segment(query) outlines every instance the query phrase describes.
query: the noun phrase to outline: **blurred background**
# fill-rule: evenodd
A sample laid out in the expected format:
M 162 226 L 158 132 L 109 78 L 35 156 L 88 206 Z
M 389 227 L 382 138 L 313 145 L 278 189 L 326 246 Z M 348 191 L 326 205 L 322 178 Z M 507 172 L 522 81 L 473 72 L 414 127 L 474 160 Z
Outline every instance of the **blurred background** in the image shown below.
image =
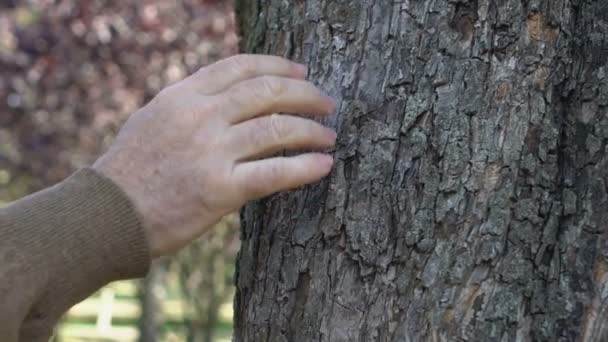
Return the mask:
M 127 116 L 153 97 L 159 90 L 207 64 L 237 52 L 238 43 L 231 1 L 191 0 L 78 0 L 0 0 L 0 206 L 58 182 L 80 167 L 88 165 L 107 148 Z M 239 247 L 237 215 L 232 215 L 224 220 L 208 235 L 175 257 L 157 261 L 146 280 L 113 283 L 73 308 L 62 321 L 54 341 L 229 341 L 231 336 L 234 259 Z

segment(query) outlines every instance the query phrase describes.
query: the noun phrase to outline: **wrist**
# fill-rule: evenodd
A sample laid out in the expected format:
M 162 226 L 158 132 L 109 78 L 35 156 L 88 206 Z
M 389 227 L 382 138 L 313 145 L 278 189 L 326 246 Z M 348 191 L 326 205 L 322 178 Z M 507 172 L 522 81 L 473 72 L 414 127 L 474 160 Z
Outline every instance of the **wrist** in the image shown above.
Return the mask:
M 139 195 L 140 191 L 135 190 L 141 188 L 138 184 L 138 175 L 127 171 L 124 167 L 118 165 L 126 165 L 124 160 L 114 154 L 105 154 L 98 159 L 91 167 L 91 169 L 108 179 L 121 189 L 126 196 L 130 201 L 136 213 L 140 218 L 141 224 L 145 233 L 146 241 L 151 258 L 154 259 L 162 255 L 153 227 L 154 225 L 146 209 L 145 196 Z

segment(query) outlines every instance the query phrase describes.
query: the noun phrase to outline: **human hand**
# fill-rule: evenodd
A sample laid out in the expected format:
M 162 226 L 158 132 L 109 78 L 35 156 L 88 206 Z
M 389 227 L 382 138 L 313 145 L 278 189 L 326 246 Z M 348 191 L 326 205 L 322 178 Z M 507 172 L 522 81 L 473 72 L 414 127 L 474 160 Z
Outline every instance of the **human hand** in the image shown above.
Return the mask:
M 335 102 L 310 83 L 303 80 L 306 74 L 305 67 L 279 57 L 255 55 L 239 55 L 204 68 L 182 81 L 163 90 L 148 104 L 132 115 L 121 130 L 111 148 L 92 167 L 119 185 L 132 200 L 143 218 L 152 256 L 156 257 L 177 251 L 199 236 L 226 214 L 238 209 L 248 201 L 317 181 L 329 173 L 333 164 L 332 156 L 320 153 L 305 153 L 290 157 L 268 157 L 280 150 L 310 148 L 319 150 L 334 147 L 336 138 L 335 132 L 312 120 L 294 116 L 270 113 L 302 113 L 327 116 L 335 111 Z

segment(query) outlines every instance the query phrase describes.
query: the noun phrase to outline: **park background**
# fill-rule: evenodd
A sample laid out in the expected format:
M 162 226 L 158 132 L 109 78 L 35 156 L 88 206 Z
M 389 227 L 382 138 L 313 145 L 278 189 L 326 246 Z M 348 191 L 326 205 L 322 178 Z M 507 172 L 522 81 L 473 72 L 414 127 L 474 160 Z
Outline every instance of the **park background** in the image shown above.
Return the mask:
M 190 0 L 165 1 L 161 0 L 0 0 L 0 206 L 60 181 L 78 168 L 90 165 L 108 146 L 127 116 L 152 98 L 159 90 L 207 64 L 237 52 L 238 44 L 233 9 L 230 1 Z M 214 231 L 176 256 L 157 261 L 146 280 L 113 283 L 70 310 L 57 330 L 56 341 L 228 341 L 231 337 L 234 260 L 239 246 L 237 214 L 224 219 Z

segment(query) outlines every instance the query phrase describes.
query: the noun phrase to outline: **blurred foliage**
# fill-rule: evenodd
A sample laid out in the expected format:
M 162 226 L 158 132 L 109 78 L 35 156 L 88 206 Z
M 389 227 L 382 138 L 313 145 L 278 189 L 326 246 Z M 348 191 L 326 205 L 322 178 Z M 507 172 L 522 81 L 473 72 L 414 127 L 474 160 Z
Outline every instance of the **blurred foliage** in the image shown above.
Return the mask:
M 101 150 L 109 145 L 117 129 L 126 117 L 168 84 L 179 80 L 203 65 L 236 52 L 238 41 L 234 28 L 234 18 L 229 1 L 180 0 L 176 1 L 150 0 L 46 0 L 14 1 L 0 0 L 0 170 L 1 200 L 8 200 L 22 192 L 31 192 L 63 179 L 74 169 L 89 164 Z
M 89 165 L 112 141 L 120 126 L 130 114 L 152 98 L 162 88 L 216 60 L 237 52 L 238 44 L 231 0 L 0 0 L 0 205 L 62 180 L 77 168 Z M 166 294 L 176 287 L 188 314 L 183 324 L 186 335 L 175 340 L 208 341 L 210 326 L 216 324 L 219 305 L 229 299 L 232 293 L 233 262 L 238 246 L 238 222 L 232 217 L 224 221 L 217 229 L 174 258 L 160 262 L 144 286 L 143 326 L 155 324 L 153 320 L 163 321 L 162 305 L 145 301 L 167 299 Z M 163 327 L 149 326 L 154 333 L 160 333 Z M 147 316 L 154 316 L 151 322 L 147 322 Z M 169 286 L 173 280 L 179 283 Z
M 182 252 L 177 257 L 178 262 L 174 262 L 175 272 L 178 274 L 184 299 L 189 303 L 188 307 L 193 311 L 188 315 L 189 319 L 187 323 L 187 340 L 194 342 L 213 342 L 213 333 L 219 322 L 219 311 L 222 304 L 229 300 L 233 293 L 235 266 L 234 262 L 240 245 L 238 233 L 239 229 L 238 215 L 234 214 L 227 217 L 215 228 L 215 232 L 203 237 Z M 194 264 L 192 260 L 200 261 Z

